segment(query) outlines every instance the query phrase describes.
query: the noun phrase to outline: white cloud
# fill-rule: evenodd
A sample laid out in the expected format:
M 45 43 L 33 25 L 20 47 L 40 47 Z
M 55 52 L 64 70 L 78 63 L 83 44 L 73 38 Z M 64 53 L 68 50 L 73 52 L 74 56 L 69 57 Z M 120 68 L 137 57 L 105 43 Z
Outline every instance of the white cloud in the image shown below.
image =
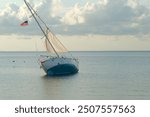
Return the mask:
M 101 5 L 105 5 L 104 6 L 108 4 L 108 0 L 100 0 L 97 2 Z
M 68 11 L 64 17 L 66 18 L 65 20 L 66 22 L 65 23 L 69 25 L 70 23 L 68 22 L 72 20 L 69 19 L 74 19 L 71 21 L 74 21 L 74 26 L 72 31 L 76 32 L 75 33 L 79 32 L 79 34 L 83 34 L 81 33 L 87 34 L 91 33 L 92 34 L 98 34 L 117 35 L 130 34 L 145 33 L 149 33 L 146 28 L 147 26 L 148 25 L 143 23 L 147 21 L 145 20 L 150 20 L 149 15 L 150 15 L 150 11 L 146 7 L 142 6 L 135 0 L 127 0 L 129 1 L 123 0 L 114 0 L 116 1 L 108 0 L 109 1 L 101 0 L 97 3 L 101 3 L 99 4 L 95 3 L 91 3 L 87 5 L 78 7 L 76 9 L 76 6 L 69 11 Z M 77 12 L 72 12 L 75 16 L 79 16 L 83 18 L 85 22 L 81 22 L 80 25 L 74 17 L 68 16 L 68 13 L 73 10 Z M 71 31 L 71 26 L 68 26 L 69 34 Z
M 84 23 L 84 19 L 83 15 L 82 6 L 81 8 L 79 4 L 77 4 L 73 7 L 75 8 L 73 8 L 65 14 L 65 15 L 61 20 L 62 22 L 69 25 L 73 25 L 80 24 Z
M 134 9 L 138 7 L 139 4 L 137 0 L 128 0 L 127 3 L 127 5 Z
M 60 16 L 62 14 L 64 7 L 63 9 L 63 5 L 61 1 L 62 0 L 53 0 L 52 3 L 52 12 L 51 16 L 53 17 Z
M 66 8 L 61 1 L 62 0 L 42 0 L 36 1 L 30 0 L 31 5 L 33 6 L 46 23 L 52 27 L 55 32 L 62 34 L 72 34 L 76 35 L 76 34 L 80 35 L 87 34 L 98 34 L 111 35 L 140 34 L 149 34 L 150 26 L 149 28 L 150 14 L 150 10 L 144 6 L 140 5 L 137 0 L 99 0 L 95 3 L 96 2 L 88 2 L 84 5 L 80 5 L 79 3 L 72 7 Z M 12 33 L 17 34 L 22 34 L 26 33 L 31 34 L 38 34 L 41 32 L 39 31 L 35 31 L 36 27 L 35 28 L 35 23 L 32 18 L 30 22 L 30 26 L 25 28 L 22 28 L 18 27 L 21 22 L 26 19 L 30 15 L 25 5 L 19 6 L 15 4 L 8 4 L 4 9 L 0 11 L 0 25 L 2 28 L 0 29 L 0 33 L 3 34 L 8 34 Z
M 12 3 L 5 5 L 5 8 L 0 11 L 0 26 L 1 26 L 0 30 L 0 34 L 36 34 L 40 33 L 39 31 L 35 31 L 35 29 L 38 27 L 35 27 L 35 23 L 33 18 L 29 18 L 31 15 L 28 10 L 25 4 L 24 4 L 21 6 L 17 6 L 16 4 Z M 46 0 L 41 0 L 37 3 L 36 1 L 34 4 L 32 0 L 30 0 L 30 2 L 33 7 L 40 15 L 45 21 L 50 23 L 54 25 L 61 21 L 57 18 L 53 18 L 51 15 L 53 10 L 54 13 L 57 10 L 55 6 L 52 7 L 55 7 L 55 10 L 51 9 L 52 3 L 52 1 Z M 28 20 L 26 19 L 30 20 L 29 24 L 30 26 L 24 28 L 19 26 L 24 20 Z

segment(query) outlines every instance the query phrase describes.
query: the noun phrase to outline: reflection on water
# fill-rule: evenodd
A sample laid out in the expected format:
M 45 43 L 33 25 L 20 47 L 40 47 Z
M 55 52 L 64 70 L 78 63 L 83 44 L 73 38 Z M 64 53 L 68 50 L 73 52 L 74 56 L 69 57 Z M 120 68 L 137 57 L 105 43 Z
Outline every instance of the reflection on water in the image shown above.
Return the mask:
M 0 53 L 1 57 L 0 58 L 0 99 L 53 99 L 86 99 L 150 99 L 150 80 L 149 75 L 150 77 L 150 52 L 74 52 L 73 55 L 79 58 L 80 64 L 80 70 L 78 74 L 71 75 L 67 76 L 60 76 L 54 77 L 46 76 L 44 71 L 40 67 L 37 61 L 37 54 L 29 52 L 21 53 L 6 53 Z

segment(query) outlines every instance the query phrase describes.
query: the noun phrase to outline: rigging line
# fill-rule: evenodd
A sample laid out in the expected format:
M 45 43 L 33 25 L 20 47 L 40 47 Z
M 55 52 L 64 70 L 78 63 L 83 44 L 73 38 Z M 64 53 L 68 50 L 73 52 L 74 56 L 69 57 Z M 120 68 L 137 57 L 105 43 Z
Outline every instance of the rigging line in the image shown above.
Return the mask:
M 27 13 L 25 11 L 25 17 L 28 19 Z
M 38 49 L 37 45 L 38 47 L 37 40 L 35 40 L 35 45 L 36 53 L 36 57 L 39 58 L 38 51 L 39 53 Z M 36 60 L 39 65 L 41 66 L 40 61 L 39 63 L 39 59 Z
M 58 40 L 57 36 L 49 29 L 48 29 L 52 34 L 54 39 L 55 38 Z M 66 47 L 63 45 L 61 41 L 59 41 L 60 45 L 64 47 L 62 48 L 66 48 L 64 49 L 68 51 Z
M 30 4 L 25 0 L 24 1 L 29 10 L 33 16 L 39 27 L 43 33 L 49 43 L 57 56 L 58 58 L 59 56 L 55 49 L 51 43 L 43 29 L 35 16 L 31 8 L 33 8 L 29 6 Z
M 49 29 L 47 25 L 46 24 L 37 13 L 29 3 L 28 4 L 28 5 L 32 10 L 34 13 L 33 12 L 32 16 L 35 14 L 41 21 L 45 26 L 45 27 Z
M 33 16 L 35 14 L 45 26 L 48 30 L 49 29 L 52 34 L 53 34 L 49 28 L 46 24 L 37 13 L 29 3 L 28 4 L 34 13 Z
M 57 38 L 56 35 L 51 31 L 53 30 L 50 30 L 48 26 L 46 24 L 37 13 L 29 3 L 28 4 L 34 13 L 33 16 L 34 14 L 40 19 L 38 20 L 42 20 L 41 21 L 45 26 L 47 29 L 47 31 L 48 29 L 50 33 L 53 33 L 51 34 L 55 37 L 53 38 Z M 61 42 L 59 43 L 67 50 L 63 45 Z

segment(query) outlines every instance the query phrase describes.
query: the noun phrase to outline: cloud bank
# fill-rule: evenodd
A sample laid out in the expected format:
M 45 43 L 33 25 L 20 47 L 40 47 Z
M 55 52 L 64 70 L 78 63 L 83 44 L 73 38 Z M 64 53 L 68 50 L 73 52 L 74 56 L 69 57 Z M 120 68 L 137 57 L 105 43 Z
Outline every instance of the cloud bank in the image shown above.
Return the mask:
M 58 34 L 71 35 L 84 35 L 88 34 L 105 35 L 139 35 L 137 34 L 144 35 L 149 35 L 150 33 L 150 25 L 148 25 L 150 20 L 150 9 L 147 8 L 138 3 L 138 0 L 99 0 L 96 2 L 88 2 L 87 0 L 87 4 L 81 5 L 77 3 L 72 7 L 65 7 L 62 2 L 61 0 L 41 0 L 37 1 L 29 0 L 31 4 L 36 10 L 44 21 L 51 27 L 54 32 Z M 11 3 L 7 5 L 6 4 L 5 8 L 0 11 L 0 33 L 1 35 L 10 34 L 25 34 L 36 35 L 41 34 L 39 30 L 38 30 L 33 18 L 26 18 L 30 16 L 30 14 L 25 5 L 19 6 L 17 4 Z M 20 27 L 19 24 L 25 20 L 28 19 L 29 21 L 29 26 L 27 27 Z

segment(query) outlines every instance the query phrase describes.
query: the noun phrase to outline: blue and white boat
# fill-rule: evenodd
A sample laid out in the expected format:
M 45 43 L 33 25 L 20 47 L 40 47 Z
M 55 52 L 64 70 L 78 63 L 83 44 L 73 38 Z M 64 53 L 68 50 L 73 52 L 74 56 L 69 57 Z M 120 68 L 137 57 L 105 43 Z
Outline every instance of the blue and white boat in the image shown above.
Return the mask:
M 63 75 L 70 74 L 74 74 L 78 72 L 78 64 L 77 60 L 72 58 L 69 58 L 65 57 L 67 58 L 61 57 L 50 57 L 48 58 L 43 61 L 41 61 L 42 67 L 47 74 L 48 75 Z
M 25 0 L 24 1 L 27 7 L 31 13 L 33 17 L 37 23 L 39 27 L 43 33 L 45 38 L 45 46 L 48 53 L 49 51 L 49 55 L 43 56 L 41 56 L 40 60 L 41 66 L 46 73 L 46 74 L 50 76 L 61 75 L 65 75 L 74 74 L 78 72 L 79 70 L 78 63 L 79 65 L 78 59 L 72 57 L 68 57 L 62 56 L 68 52 L 66 48 L 64 46 L 58 39 L 51 31 L 46 24 L 40 17 L 30 4 Z M 51 53 L 54 53 L 55 55 L 56 56 L 51 56 Z M 40 23 L 43 23 L 44 25 L 44 27 L 42 27 Z M 59 53 L 64 53 L 63 55 Z M 46 29 L 46 31 L 43 30 Z

